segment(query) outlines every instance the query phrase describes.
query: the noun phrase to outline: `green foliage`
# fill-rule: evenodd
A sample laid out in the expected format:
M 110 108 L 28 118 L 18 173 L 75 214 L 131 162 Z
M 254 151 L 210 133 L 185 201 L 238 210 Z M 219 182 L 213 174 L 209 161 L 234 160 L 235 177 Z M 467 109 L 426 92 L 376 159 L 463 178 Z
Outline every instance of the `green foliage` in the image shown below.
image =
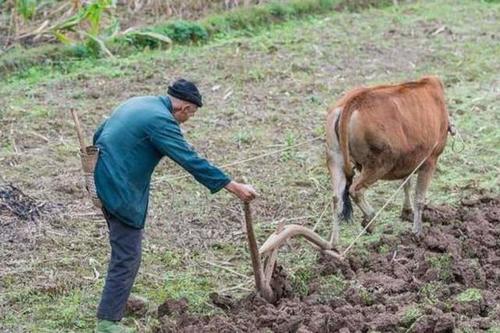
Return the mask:
M 182 43 L 191 42 L 195 42 L 204 41 L 208 39 L 208 34 L 205 28 L 198 23 L 182 20 L 171 23 L 159 31 L 163 33 L 168 36 L 173 40 Z
M 457 301 L 462 302 L 468 302 L 481 301 L 482 299 L 481 291 L 479 289 L 473 288 L 469 288 L 457 296 Z
M 321 278 L 319 282 L 318 292 L 320 296 L 320 299 L 325 300 L 329 300 L 335 297 L 341 296 L 342 294 L 349 285 L 349 281 L 345 280 L 342 276 L 333 275 L 329 275 Z
M 172 40 L 167 36 L 160 33 L 155 32 L 151 31 L 134 31 L 127 34 L 123 40 L 129 44 L 134 46 L 138 48 L 147 48 L 145 47 L 154 48 L 159 48 L 161 45 L 170 44 L 172 43 Z
M 178 20 L 164 25 L 158 26 L 142 31 L 133 31 L 127 34 L 122 38 L 117 39 L 118 43 L 122 40 L 138 48 L 143 48 L 147 47 L 152 48 L 157 48 L 165 44 L 169 44 L 173 41 L 183 44 L 204 42 L 209 38 L 208 33 L 203 26 L 196 22 L 182 20 Z
M 449 283 L 453 275 L 452 268 L 452 260 L 453 260 L 451 256 L 447 254 L 437 255 L 427 258 L 427 260 L 432 267 L 437 270 L 439 279 Z
M 190 310 L 195 311 L 200 311 L 206 306 L 205 303 L 208 298 L 208 296 L 214 287 L 213 282 L 208 280 L 206 277 L 198 276 L 194 274 L 186 272 L 170 272 L 166 274 L 163 288 L 161 292 L 163 299 L 171 298 L 172 299 L 179 299 L 185 297 L 188 301 Z
M 120 29 L 116 17 L 111 17 L 111 23 L 104 24 L 103 18 L 109 10 L 115 6 L 115 0 L 93 0 L 91 3 L 83 7 L 74 15 L 56 25 L 52 30 L 53 35 L 62 43 L 68 45 L 78 45 L 77 51 L 77 55 L 88 55 L 97 56 L 103 53 L 109 56 L 113 56 L 106 46 L 105 41 Z
M 422 311 L 419 307 L 415 306 L 411 306 L 406 309 L 400 321 L 402 325 L 406 327 L 410 327 L 417 319 L 423 315 Z
M 235 134 L 234 139 L 238 145 L 239 146 L 249 144 L 253 141 L 252 133 L 246 130 L 240 130 Z
M 290 131 L 289 130 L 286 134 L 285 141 L 287 150 L 282 153 L 282 157 L 284 161 L 290 160 L 295 158 L 297 154 L 296 148 L 293 147 L 297 144 L 297 135 Z
M 420 296 L 426 303 L 431 304 L 436 304 L 439 300 L 440 295 L 443 288 L 444 288 L 442 283 L 438 282 L 432 282 L 426 284 L 420 289 L 419 294 Z
M 15 2 L 15 6 L 16 10 L 24 19 L 28 20 L 32 18 L 35 15 L 37 7 L 37 0 L 16 0 Z
M 309 285 L 311 280 L 313 276 L 313 270 L 309 267 L 300 267 L 294 271 L 290 278 L 292 287 L 297 294 L 301 296 L 306 296 L 309 291 Z
M 361 298 L 365 305 L 369 306 L 373 304 L 374 302 L 374 297 L 372 293 L 370 291 L 363 287 L 362 286 L 359 290 L 359 294 Z

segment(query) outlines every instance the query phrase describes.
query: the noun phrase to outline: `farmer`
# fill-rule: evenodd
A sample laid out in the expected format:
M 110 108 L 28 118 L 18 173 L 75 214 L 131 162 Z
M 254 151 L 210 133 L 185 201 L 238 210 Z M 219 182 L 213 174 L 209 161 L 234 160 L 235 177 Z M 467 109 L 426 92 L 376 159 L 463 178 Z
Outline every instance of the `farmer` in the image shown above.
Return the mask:
M 106 280 L 97 314 L 97 332 L 134 332 L 118 323 L 124 315 L 124 309 L 141 262 L 141 244 L 148 205 L 151 174 L 163 156 L 167 156 L 193 175 L 195 179 L 214 193 L 224 188 L 245 202 L 249 202 L 257 196 L 252 186 L 233 181 L 222 171 L 197 154 L 185 140 L 179 126 L 195 115 L 198 108 L 202 106 L 202 97 L 194 84 L 181 78 L 168 87 L 168 96 L 146 96 L 133 98 L 120 105 L 98 129 L 94 136 L 94 144 L 101 149 L 95 171 L 96 190 L 103 206 L 103 212 L 108 225 L 111 248 L 111 255 Z

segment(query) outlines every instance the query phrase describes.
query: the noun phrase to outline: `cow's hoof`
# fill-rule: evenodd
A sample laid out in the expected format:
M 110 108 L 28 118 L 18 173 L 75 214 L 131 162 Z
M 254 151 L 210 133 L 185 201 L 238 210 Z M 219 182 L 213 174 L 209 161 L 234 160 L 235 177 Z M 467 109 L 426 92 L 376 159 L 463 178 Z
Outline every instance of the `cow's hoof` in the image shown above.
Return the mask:
M 361 223 L 363 227 L 366 227 L 371 220 L 372 220 L 373 216 L 369 216 L 371 217 L 367 217 L 363 218 L 363 219 Z M 374 222 L 372 222 L 367 229 L 366 229 L 368 233 L 372 233 L 374 230 Z
M 400 217 L 403 221 L 413 222 L 413 210 L 411 209 L 402 209 Z

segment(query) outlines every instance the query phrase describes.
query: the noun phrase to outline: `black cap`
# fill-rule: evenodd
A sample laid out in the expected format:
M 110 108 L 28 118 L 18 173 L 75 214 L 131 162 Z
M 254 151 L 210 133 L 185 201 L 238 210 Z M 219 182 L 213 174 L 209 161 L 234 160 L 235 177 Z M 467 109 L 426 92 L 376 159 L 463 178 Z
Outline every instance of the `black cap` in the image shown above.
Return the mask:
M 169 95 L 178 99 L 192 103 L 198 106 L 198 107 L 202 107 L 202 97 L 198 89 L 195 84 L 189 81 L 182 79 L 177 80 L 169 86 L 167 91 Z

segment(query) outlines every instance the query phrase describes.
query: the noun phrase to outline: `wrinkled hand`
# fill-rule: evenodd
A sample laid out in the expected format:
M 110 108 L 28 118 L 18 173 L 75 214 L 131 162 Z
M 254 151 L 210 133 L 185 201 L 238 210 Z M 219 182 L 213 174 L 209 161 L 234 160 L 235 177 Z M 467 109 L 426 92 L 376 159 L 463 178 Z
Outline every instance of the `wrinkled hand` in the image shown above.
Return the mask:
M 231 181 L 225 188 L 236 196 L 241 200 L 245 202 L 249 202 L 255 199 L 258 195 L 256 191 L 251 185 L 239 183 L 234 181 Z

